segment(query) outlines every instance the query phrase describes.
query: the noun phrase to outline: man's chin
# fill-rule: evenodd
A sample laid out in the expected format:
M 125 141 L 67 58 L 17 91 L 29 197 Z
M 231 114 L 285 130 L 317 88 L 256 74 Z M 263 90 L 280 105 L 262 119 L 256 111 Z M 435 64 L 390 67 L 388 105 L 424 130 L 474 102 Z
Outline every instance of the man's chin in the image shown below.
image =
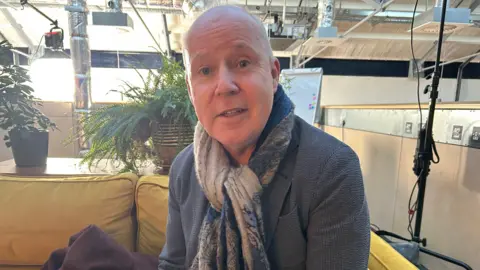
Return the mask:
M 242 148 L 248 147 L 248 145 L 252 143 L 250 137 L 251 136 L 246 135 L 236 133 L 228 134 L 223 134 L 217 139 L 224 147 L 229 149 Z

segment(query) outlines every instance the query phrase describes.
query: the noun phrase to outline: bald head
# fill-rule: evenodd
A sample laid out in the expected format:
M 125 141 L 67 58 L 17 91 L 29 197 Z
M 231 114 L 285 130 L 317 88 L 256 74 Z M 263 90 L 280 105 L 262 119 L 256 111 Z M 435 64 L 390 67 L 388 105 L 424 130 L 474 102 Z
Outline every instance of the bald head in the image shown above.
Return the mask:
M 195 19 L 187 32 L 183 36 L 183 51 L 188 50 L 189 44 L 193 42 L 200 42 L 197 40 L 191 40 L 192 33 L 199 31 L 214 31 L 215 28 L 230 24 L 236 22 L 247 26 L 250 35 L 252 35 L 253 39 L 257 40 L 264 51 L 265 55 L 272 59 L 273 59 L 273 54 L 267 33 L 263 24 L 257 17 L 240 7 L 232 5 L 224 5 L 211 8 L 205 11 Z M 231 31 L 234 31 L 233 26 Z
M 183 54 L 188 90 L 198 118 L 208 134 L 220 142 L 236 161 L 241 164 L 247 164 L 256 142 L 266 124 L 272 109 L 274 95 L 277 90 L 280 71 L 280 63 L 273 55 L 266 31 L 260 20 L 250 14 L 241 8 L 234 6 L 217 6 L 206 11 L 195 20 L 184 37 Z

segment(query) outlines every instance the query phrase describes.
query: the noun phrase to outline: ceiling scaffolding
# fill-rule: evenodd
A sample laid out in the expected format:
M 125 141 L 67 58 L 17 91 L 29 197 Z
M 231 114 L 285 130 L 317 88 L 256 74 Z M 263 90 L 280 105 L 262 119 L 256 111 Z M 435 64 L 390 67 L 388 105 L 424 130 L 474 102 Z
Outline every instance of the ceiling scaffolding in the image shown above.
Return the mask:
M 283 57 L 295 56 L 298 64 L 314 57 L 342 59 L 385 60 L 410 60 L 411 56 L 409 40 L 410 36 L 409 32 L 413 8 L 413 3 L 409 0 L 395 0 L 391 1 L 371 0 L 320 0 L 320 6 L 318 0 L 232 0 L 227 3 L 243 6 L 263 20 L 265 24 L 274 25 L 276 19 L 279 27 L 271 38 L 271 43 L 275 55 Z M 91 50 L 154 52 L 156 45 L 152 37 L 159 42 L 160 47 L 177 51 L 182 50 L 181 37 L 192 21 L 186 12 L 185 7 L 195 7 L 197 11 L 223 2 L 195 1 L 195 6 L 179 0 L 150 0 L 132 1 L 150 31 L 144 27 L 130 4 L 121 5 L 121 11 L 131 18 L 133 27 L 128 31 L 107 32 L 91 22 L 92 12 L 109 12 L 104 0 L 86 0 L 89 13 L 88 32 Z M 0 4 L 0 33 L 15 46 L 33 49 L 37 47 L 43 34 L 50 27 L 48 22 L 37 16 L 29 8 L 22 9 L 18 1 L 2 0 Z M 449 61 L 473 54 L 480 49 L 480 17 L 479 0 L 452 0 L 451 9 L 469 9 L 471 16 L 469 23 L 449 33 L 444 45 L 445 51 L 452 51 L 443 61 Z M 66 32 L 64 36 L 68 36 L 68 12 L 64 10 L 68 1 L 32 1 L 34 5 L 56 19 Z M 433 55 L 429 53 L 437 37 L 436 33 L 414 32 L 414 47 L 416 55 L 425 56 L 425 61 L 433 60 Z M 417 12 L 419 16 L 435 8 L 435 0 L 420 0 Z M 319 23 L 318 19 L 324 17 L 327 5 L 331 16 L 331 26 Z M 165 24 L 169 30 L 166 38 Z M 69 43 L 64 45 L 69 50 Z

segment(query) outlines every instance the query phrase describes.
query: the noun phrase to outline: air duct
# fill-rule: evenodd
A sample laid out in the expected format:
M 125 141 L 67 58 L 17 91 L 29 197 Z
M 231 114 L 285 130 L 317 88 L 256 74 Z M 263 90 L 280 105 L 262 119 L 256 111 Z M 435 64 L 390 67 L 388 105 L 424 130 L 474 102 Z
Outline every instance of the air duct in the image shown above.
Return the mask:
M 334 0 L 320 0 L 318 4 L 318 17 L 317 17 L 319 28 L 327 28 L 332 27 L 333 23 L 334 15 Z
M 126 13 L 122 13 L 122 0 L 109 0 L 107 3 L 107 11 L 92 12 L 92 24 L 96 26 L 102 26 L 113 27 L 119 30 L 126 32 L 133 30 L 133 26 L 134 27 L 132 18 Z
M 318 11 L 317 24 L 318 26 L 316 30 L 314 31 L 313 38 L 309 40 L 307 46 L 337 46 L 344 42 L 344 39 L 338 37 L 337 31 L 337 27 L 333 27 L 333 23 L 335 11 L 335 4 L 334 0 L 320 0 L 318 4 Z
M 68 18 L 70 37 L 70 54 L 73 65 L 75 86 L 74 93 L 74 110 L 75 118 L 78 120 L 75 126 L 75 134 L 82 134 L 83 128 L 80 121 L 81 115 L 89 112 L 91 108 L 91 79 L 90 75 L 91 65 L 91 55 L 87 31 L 88 19 L 87 21 L 88 9 L 85 0 L 68 0 L 68 4 L 65 8 L 69 13 Z M 80 151 L 88 147 L 88 143 L 83 140 L 83 136 L 79 136 L 78 146 Z
M 440 23 L 442 11 L 442 7 L 443 1 L 447 1 L 447 8 L 445 16 L 445 20 L 444 33 L 450 33 L 454 31 L 471 25 L 471 12 L 469 8 L 450 8 L 450 0 L 436 0 L 435 6 L 431 9 L 430 9 L 415 17 L 413 32 L 419 33 L 438 34 Z

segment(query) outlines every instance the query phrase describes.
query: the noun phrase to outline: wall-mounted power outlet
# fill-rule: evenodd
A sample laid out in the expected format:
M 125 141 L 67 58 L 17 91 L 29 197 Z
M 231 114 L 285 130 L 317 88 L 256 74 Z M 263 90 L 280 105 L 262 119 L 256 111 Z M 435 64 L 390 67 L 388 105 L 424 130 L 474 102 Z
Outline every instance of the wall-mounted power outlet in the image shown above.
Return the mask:
M 463 126 L 458 125 L 454 125 L 452 131 L 452 137 L 450 137 L 454 140 L 461 140 L 462 138 L 463 130 Z
M 406 122 L 405 125 L 405 133 L 408 134 L 412 134 L 413 124 L 412 122 Z
M 470 137 L 469 144 L 472 147 L 476 148 L 480 148 L 480 127 L 473 127 L 472 133 Z

